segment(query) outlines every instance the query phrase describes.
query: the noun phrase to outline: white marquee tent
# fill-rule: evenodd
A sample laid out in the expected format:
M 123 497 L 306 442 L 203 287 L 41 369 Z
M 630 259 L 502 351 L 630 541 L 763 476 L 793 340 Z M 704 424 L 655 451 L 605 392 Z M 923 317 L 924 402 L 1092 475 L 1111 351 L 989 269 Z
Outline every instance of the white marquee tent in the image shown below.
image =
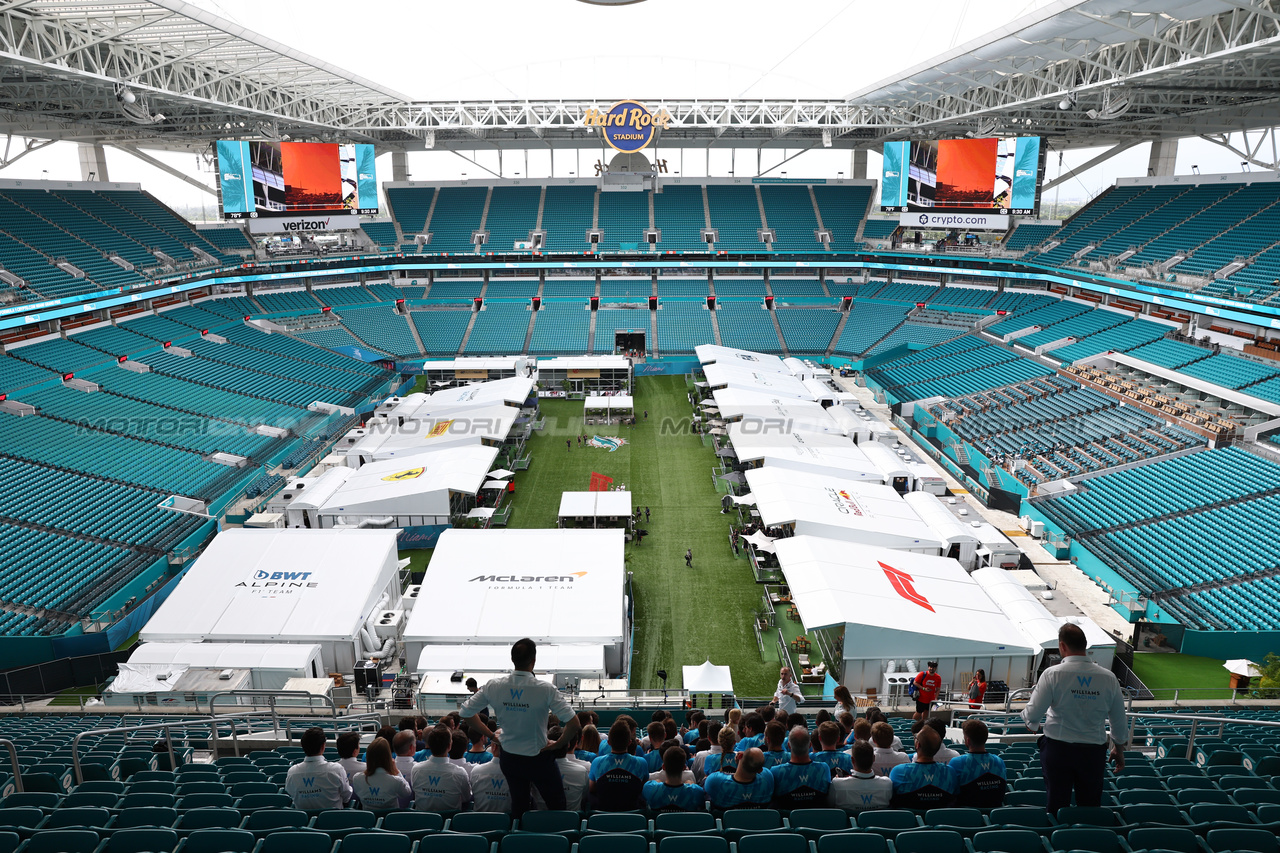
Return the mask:
M 704 664 L 697 666 L 686 665 L 682 667 L 682 686 L 688 693 L 710 693 L 733 694 L 733 685 L 730 667 L 721 665 L 714 665 L 708 659 Z
M 755 391 L 780 397 L 797 399 L 814 402 L 814 394 L 802 381 L 787 373 L 767 372 L 747 366 L 732 364 L 713 363 L 704 366 L 704 371 L 708 384 L 712 390 L 727 388 Z
M 785 433 L 758 431 L 750 424 L 735 422 L 728 425 L 729 439 L 739 460 L 744 463 L 754 463 L 812 474 L 827 474 L 864 482 L 885 483 L 884 475 L 857 446 L 840 434 L 802 431 Z
M 829 629 L 836 635 L 843 634 L 843 662 L 841 682 L 857 694 L 869 687 L 884 690 L 883 675 L 889 662 L 938 660 L 944 683 L 954 683 L 980 666 L 989 677 L 1006 681 L 1012 687 L 1021 687 L 1033 673 L 1041 651 L 971 576 L 954 560 L 866 546 L 851 550 L 845 542 L 811 536 L 798 536 L 775 541 L 777 557 L 806 631 Z
M 440 450 L 479 444 L 498 446 L 512 435 L 519 412 L 512 407 L 498 404 L 473 406 L 460 411 L 419 419 L 406 419 L 402 425 L 394 419 L 384 423 L 370 422 L 352 445 L 340 443 L 336 449 L 343 454 L 349 467 L 358 467 L 369 462 L 401 458 L 427 450 Z
M 860 482 L 836 475 L 817 475 L 767 466 L 746 471 L 745 475 L 763 524 L 768 527 L 791 526 L 797 535 L 812 535 L 937 556 L 943 552 L 943 543 L 893 489 L 876 483 Z
M 698 359 L 704 366 L 712 364 L 729 365 L 737 365 L 764 372 L 788 374 L 792 374 L 792 369 L 778 356 L 710 344 L 695 346 L 695 353 Z
M 593 527 L 596 519 L 616 519 L 624 521 L 633 514 L 632 496 L 630 491 L 618 490 L 614 491 L 585 491 L 563 492 L 558 513 L 559 523 L 564 526 L 566 519 L 572 519 L 587 527 Z
M 826 433 L 844 436 L 847 430 L 833 418 L 826 409 L 814 402 L 738 388 L 722 388 L 712 393 L 721 418 L 727 421 L 740 421 L 744 423 L 743 431 L 783 434 L 793 432 Z
M 291 643 L 320 645 L 325 671 L 352 672 L 355 661 L 385 648 L 367 626 L 379 614 L 400 601 L 397 573 L 396 531 L 356 530 L 229 529 L 218 534 L 139 633 L 143 643 Z
M 417 661 L 424 647 L 443 645 L 507 645 L 525 636 L 541 644 L 603 647 L 606 668 L 613 674 L 625 671 L 628 632 L 623 529 L 604 529 L 450 529 L 441 534 L 422 583 L 419 603 L 412 611 L 404 632 L 407 660 Z

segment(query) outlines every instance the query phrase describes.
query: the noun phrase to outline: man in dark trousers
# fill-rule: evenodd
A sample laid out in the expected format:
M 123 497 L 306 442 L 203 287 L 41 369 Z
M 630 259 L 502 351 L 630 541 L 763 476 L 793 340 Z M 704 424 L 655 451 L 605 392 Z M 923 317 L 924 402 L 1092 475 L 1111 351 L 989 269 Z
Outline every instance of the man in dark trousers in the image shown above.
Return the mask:
M 1040 755 L 1046 789 L 1048 812 L 1053 814 L 1070 803 L 1074 788 L 1077 805 L 1099 807 L 1103 790 L 1108 740 L 1117 773 L 1124 769 L 1124 752 L 1129 734 L 1124 695 L 1114 673 L 1088 660 L 1086 636 L 1078 625 L 1066 623 L 1059 630 L 1059 650 L 1063 661 L 1042 673 L 1021 716 L 1030 731 L 1039 730 L 1043 718 L 1043 735 L 1039 740 Z M 1110 725 L 1110 738 L 1104 726 L 1108 721 Z
M 566 444 L 567 452 L 571 452 L 572 446 L 572 441 L 568 439 L 566 439 Z
M 645 520 L 647 524 L 650 519 L 650 510 L 647 505 L 644 509 Z
M 686 567 L 692 568 L 692 551 L 690 547 L 686 552 L 685 557 Z

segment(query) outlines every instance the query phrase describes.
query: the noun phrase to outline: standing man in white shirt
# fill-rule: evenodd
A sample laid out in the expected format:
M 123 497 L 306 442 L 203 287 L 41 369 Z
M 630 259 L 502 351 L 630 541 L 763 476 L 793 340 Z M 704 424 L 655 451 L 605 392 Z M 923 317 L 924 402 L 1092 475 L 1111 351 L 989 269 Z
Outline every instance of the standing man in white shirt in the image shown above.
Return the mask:
M 563 810 L 566 806 L 564 786 L 555 758 L 581 729 L 581 724 L 566 697 L 552 685 L 537 679 L 533 672 L 536 661 L 536 643 L 526 637 L 513 644 L 511 654 L 514 670 L 512 674 L 489 681 L 462 704 L 460 711 L 468 727 L 476 727 L 493 741 L 498 739 L 478 715 L 479 710 L 492 706 L 503 725 L 504 734 L 499 760 L 511 794 L 512 816 L 519 819 L 530 807 L 530 786 L 536 786 L 550 810 Z M 547 714 L 555 716 L 565 727 L 558 742 L 549 745 L 547 737 Z
M 797 712 L 797 704 L 806 701 L 799 686 L 795 681 L 789 667 L 782 667 L 777 687 L 772 702 L 782 714 L 790 715 Z
M 1067 622 L 1059 629 L 1059 650 L 1063 662 L 1046 670 L 1040 677 L 1021 716 L 1030 731 L 1037 731 L 1044 719 L 1043 734 L 1039 741 L 1041 761 L 1045 781 L 1048 811 L 1053 814 L 1070 803 L 1074 788 L 1077 805 L 1100 807 L 1104 781 L 1108 739 L 1117 773 L 1124 768 L 1124 753 L 1129 734 L 1124 695 L 1113 672 L 1088 661 L 1086 636 L 1079 626 Z M 1105 727 L 1108 721 L 1110 725 L 1110 738 Z
M 442 726 L 437 726 L 427 733 L 426 743 L 431 755 L 427 759 L 412 766 L 411 783 L 414 795 L 414 807 L 418 810 L 441 812 L 461 811 L 471 799 L 471 789 L 468 772 L 450 761 L 448 754 L 452 739 L 450 730 Z
M 294 808 L 307 811 L 316 811 L 324 809 L 342 809 L 351 798 L 352 790 L 345 771 L 339 763 L 326 761 L 323 755 L 327 736 L 322 728 L 312 727 L 304 732 L 299 742 L 306 755 L 303 761 L 290 767 L 286 777 L 285 791 L 292 797 Z

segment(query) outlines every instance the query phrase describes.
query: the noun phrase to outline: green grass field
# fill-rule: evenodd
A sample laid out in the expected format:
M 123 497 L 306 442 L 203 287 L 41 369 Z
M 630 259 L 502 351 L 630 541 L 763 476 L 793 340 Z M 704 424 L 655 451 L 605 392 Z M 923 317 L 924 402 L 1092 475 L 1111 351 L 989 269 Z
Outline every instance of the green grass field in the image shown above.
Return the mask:
M 1179 688 L 1200 688 L 1180 697 L 1189 700 L 1211 700 L 1231 698 L 1232 692 L 1228 686 L 1229 674 L 1223 667 L 1223 661 L 1188 655 L 1150 652 L 1137 652 L 1134 656 L 1134 672 L 1158 698 L 1167 698 L 1158 691 Z
M 731 667 L 737 694 L 749 696 L 771 696 L 777 680 L 776 664 L 762 661 L 751 625 L 753 611 L 760 606 L 761 589 L 755 584 L 748 561 L 733 558 L 728 537 L 731 516 L 719 514 L 719 496 L 711 480 L 715 454 L 695 435 L 671 429 L 675 425 L 687 426 L 689 412 L 684 377 L 648 377 L 635 381 L 634 398 L 638 417 L 647 409 L 648 420 L 639 419 L 635 427 L 583 427 L 581 401 L 544 400 L 541 407 L 547 426 L 530 439 L 531 467 L 517 475 L 511 528 L 554 528 L 562 491 L 586 491 L 592 471 L 607 475 L 632 491 L 634 505 L 651 508 L 643 545 L 627 544 L 627 568 L 633 575 L 636 603 L 635 651 L 630 682 L 637 688 L 660 688 L 656 672 L 664 668 L 669 674 L 668 687 L 681 687 L 681 666 L 701 664 L 705 660 Z M 574 437 L 583 433 L 622 436 L 628 443 L 615 451 L 579 447 Z M 686 548 L 693 549 L 693 569 L 686 569 L 683 557 Z M 573 440 L 572 449 L 566 450 L 565 439 Z

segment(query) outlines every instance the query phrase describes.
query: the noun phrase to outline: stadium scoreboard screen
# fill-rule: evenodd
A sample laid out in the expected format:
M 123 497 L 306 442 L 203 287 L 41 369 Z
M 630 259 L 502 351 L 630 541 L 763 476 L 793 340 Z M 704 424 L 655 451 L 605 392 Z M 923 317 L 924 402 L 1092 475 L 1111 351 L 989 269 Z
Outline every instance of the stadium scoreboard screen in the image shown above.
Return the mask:
M 1037 207 L 1041 154 L 1040 137 L 1017 137 L 1013 138 L 978 138 L 885 142 L 883 155 L 881 211 L 899 213 L 955 213 L 1033 215 Z
M 230 219 L 294 216 L 301 214 L 333 214 L 372 215 L 378 213 L 377 185 L 374 146 L 368 144 L 285 142 L 217 141 L 217 149 L 223 218 Z

